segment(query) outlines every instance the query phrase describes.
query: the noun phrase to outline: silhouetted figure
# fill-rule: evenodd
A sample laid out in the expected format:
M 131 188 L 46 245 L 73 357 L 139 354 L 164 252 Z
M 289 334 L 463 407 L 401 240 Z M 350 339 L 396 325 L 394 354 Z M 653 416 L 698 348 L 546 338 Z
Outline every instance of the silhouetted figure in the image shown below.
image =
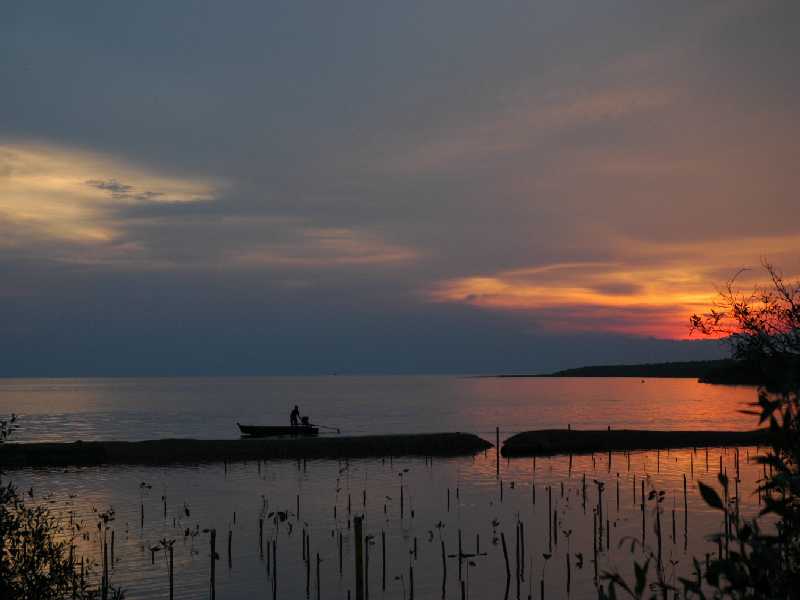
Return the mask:
M 299 424 L 300 413 L 299 409 L 296 404 L 290 414 L 290 422 L 292 427 L 297 427 Z

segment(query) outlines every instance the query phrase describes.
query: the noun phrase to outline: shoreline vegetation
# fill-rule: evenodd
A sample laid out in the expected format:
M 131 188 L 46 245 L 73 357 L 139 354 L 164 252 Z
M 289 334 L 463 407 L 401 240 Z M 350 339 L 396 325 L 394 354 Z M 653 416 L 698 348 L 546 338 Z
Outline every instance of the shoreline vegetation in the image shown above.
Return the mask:
M 0 445 L 0 464 L 4 468 L 125 464 L 140 464 L 149 465 L 281 459 L 323 459 L 404 456 L 454 456 L 474 454 L 494 446 L 473 433 L 448 433 L 330 437 L 233 439 L 229 440 L 169 439 L 130 442 L 124 441 L 101 441 L 62 443 L 7 443 Z
M 746 431 L 665 431 L 643 430 L 594 430 L 550 429 L 521 432 L 505 440 L 501 450 L 502 456 L 513 457 L 542 455 L 586 454 L 597 452 L 612 452 L 703 447 L 723 447 L 768 445 L 770 441 L 770 432 L 766 429 Z
M 491 376 L 500 378 L 577 377 L 587 377 L 672 378 L 693 378 L 702 383 L 734 385 L 759 385 L 764 383 L 761 370 L 743 361 L 731 359 L 674 362 L 587 366 L 563 370 L 545 374 L 503 374 Z

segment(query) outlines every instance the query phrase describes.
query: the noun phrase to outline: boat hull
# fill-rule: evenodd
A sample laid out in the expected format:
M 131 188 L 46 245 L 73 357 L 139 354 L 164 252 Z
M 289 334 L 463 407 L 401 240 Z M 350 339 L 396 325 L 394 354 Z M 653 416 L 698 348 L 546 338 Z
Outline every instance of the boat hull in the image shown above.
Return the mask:
M 319 431 L 318 427 L 308 426 L 299 426 L 295 427 L 289 426 L 270 426 L 244 425 L 237 423 L 242 436 L 253 437 L 295 436 L 313 436 L 318 435 Z

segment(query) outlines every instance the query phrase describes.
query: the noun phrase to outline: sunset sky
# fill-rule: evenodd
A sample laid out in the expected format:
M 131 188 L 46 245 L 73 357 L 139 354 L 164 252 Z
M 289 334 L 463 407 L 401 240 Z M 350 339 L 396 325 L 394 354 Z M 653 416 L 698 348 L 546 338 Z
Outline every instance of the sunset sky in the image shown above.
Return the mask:
M 746 289 L 758 280 L 761 259 L 777 264 L 788 278 L 800 277 L 800 81 L 798 75 L 800 3 L 792 1 L 438 2 L 30 2 L 11 0 L 0 20 L 0 375 L 257 374 L 544 371 L 584 364 L 711 358 L 723 352 L 716 342 L 688 340 L 688 315 L 713 303 L 717 288 L 743 267 L 739 281 Z

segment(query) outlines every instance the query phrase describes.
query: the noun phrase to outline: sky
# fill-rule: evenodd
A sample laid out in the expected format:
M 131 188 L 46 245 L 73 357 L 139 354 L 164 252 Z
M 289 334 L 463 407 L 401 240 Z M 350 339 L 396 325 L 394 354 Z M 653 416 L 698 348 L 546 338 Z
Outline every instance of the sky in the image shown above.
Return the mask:
M 800 3 L 789 1 L 579 1 L 303 2 L 293 1 L 32 2 L 12 0 L 3 5 L 0 37 L 0 376 L 541 372 L 580 365 L 713 358 L 726 353 L 719 343 L 689 335 L 688 316 L 711 306 L 721 285 L 743 268 L 738 280 L 745 288 L 759 282 L 761 260 L 774 262 L 788 278 L 800 276 L 800 224 L 797 219 L 800 83 L 796 73 Z

